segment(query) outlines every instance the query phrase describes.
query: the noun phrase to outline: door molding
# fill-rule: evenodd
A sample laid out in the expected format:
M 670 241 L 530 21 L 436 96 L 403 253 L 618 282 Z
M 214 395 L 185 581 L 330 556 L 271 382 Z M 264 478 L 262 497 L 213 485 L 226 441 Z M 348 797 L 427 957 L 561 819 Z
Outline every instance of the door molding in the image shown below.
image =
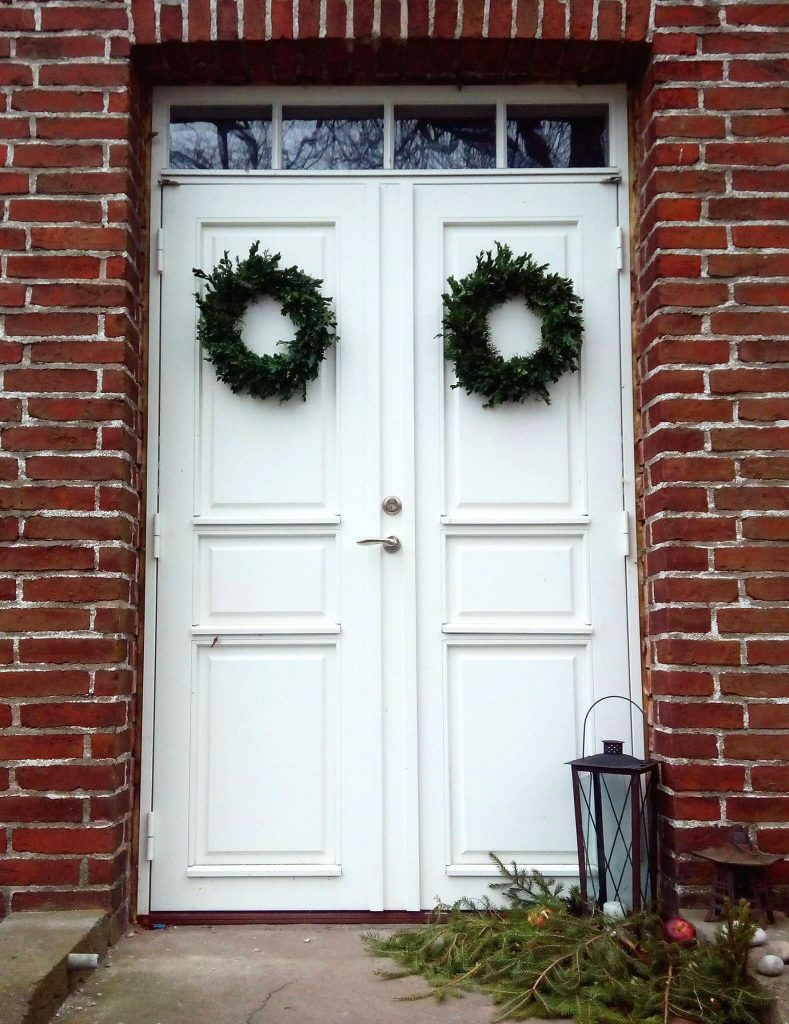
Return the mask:
M 170 189 L 234 180 L 279 179 L 319 182 L 354 177 L 385 181 L 393 178 L 443 182 L 470 177 L 477 183 L 517 179 L 529 182 L 598 182 L 617 189 L 618 220 L 623 240 L 619 292 L 619 332 L 621 376 L 621 451 L 624 503 L 632 532 L 635 524 L 635 440 L 630 275 L 630 179 L 628 149 L 627 92 L 625 86 L 528 86 L 510 87 L 470 87 L 462 89 L 428 86 L 388 87 L 171 87 L 155 90 L 153 102 L 151 165 L 151 208 L 148 348 L 146 496 L 146 536 L 153 536 L 151 528 L 158 507 L 160 402 L 161 273 L 157 272 L 158 246 Z M 472 101 L 539 105 L 605 106 L 608 110 L 610 167 L 592 169 L 452 171 L 390 171 L 296 172 L 276 170 L 254 172 L 232 171 L 174 171 L 167 168 L 170 107 L 177 105 L 317 103 L 338 104 L 374 102 L 391 105 L 396 102 L 453 104 Z M 139 840 L 133 855 L 137 862 L 137 915 L 148 915 L 150 906 L 150 861 L 146 859 L 147 823 L 152 812 L 154 716 L 156 681 L 157 568 L 153 543 L 147 543 L 144 553 L 144 647 L 141 680 L 142 697 L 139 723 L 140 775 L 138 804 Z M 627 631 L 631 689 L 641 677 L 637 555 L 635 538 L 631 536 L 626 568 Z M 230 919 L 230 915 L 211 915 L 214 923 Z M 276 913 L 277 920 L 296 920 L 288 915 Z M 641 687 L 630 695 L 640 702 Z M 633 749 L 638 749 L 640 737 L 635 735 Z

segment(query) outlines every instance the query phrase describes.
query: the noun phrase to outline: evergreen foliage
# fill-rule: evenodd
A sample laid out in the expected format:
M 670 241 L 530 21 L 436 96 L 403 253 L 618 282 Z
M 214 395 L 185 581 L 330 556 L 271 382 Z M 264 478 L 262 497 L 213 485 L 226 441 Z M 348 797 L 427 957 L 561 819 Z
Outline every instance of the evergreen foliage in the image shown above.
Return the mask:
M 510 868 L 506 867 L 496 854 L 491 852 L 489 855 L 497 866 L 504 879 L 503 881 L 490 883 L 489 888 L 502 893 L 510 906 L 530 909 L 539 908 L 563 909 L 576 916 L 582 916 L 586 911 L 579 886 L 574 886 L 564 895 L 564 884 L 557 882 L 551 882 L 537 870 L 531 871 L 519 868 L 516 862 L 512 862 Z
M 537 873 L 509 870 L 497 860 L 507 880 L 494 886 L 505 892 L 511 905 L 507 910 L 496 909 L 487 899 L 477 903 L 465 899 L 452 906 L 439 905 L 432 921 L 423 928 L 402 930 L 388 937 L 368 936 L 368 947 L 374 955 L 392 958 L 402 966 L 397 970 L 376 972 L 386 979 L 421 974 L 430 986 L 426 992 L 406 999 L 434 996 L 440 1000 L 474 986 L 489 994 L 500 1008 L 495 1020 L 569 1018 L 581 1024 L 666 1024 L 675 1017 L 700 1024 L 760 1024 L 770 998 L 749 982 L 746 971 L 748 943 L 753 933 L 745 900 L 728 918 L 714 943 L 677 944 L 666 941 L 659 917 L 646 913 L 615 921 L 600 914 L 578 916 L 576 894 L 563 895 L 561 886 L 553 885 Z
M 445 357 L 454 363 L 458 387 L 464 388 L 467 394 L 478 393 L 486 398 L 485 408 L 509 402 L 522 402 L 532 393 L 550 404 L 548 383 L 557 381 L 565 372 L 577 370 L 583 337 L 580 299 L 573 290 L 572 281 L 554 273 L 547 273 L 548 265 L 538 265 L 529 253 L 516 257 L 507 245 L 496 242 L 496 252 L 484 251 L 477 256 L 475 270 L 459 281 L 452 277 L 448 278 L 449 292 L 444 294 L 443 336 Z M 488 317 L 492 309 L 516 296 L 522 296 L 530 309 L 542 319 L 540 347 L 532 354 L 505 359 L 492 344 Z
M 197 330 L 198 338 L 219 379 L 228 384 L 234 393 L 243 392 L 262 399 L 277 396 L 283 402 L 298 394 L 306 401 L 306 383 L 317 378 L 320 365 L 328 349 L 336 340 L 336 322 L 331 309 L 331 299 L 320 294 L 321 281 L 311 277 L 295 266 L 283 268 L 279 266 L 281 254 L 259 253 L 259 242 L 254 242 L 245 260 L 236 259 L 235 268 L 226 251 L 210 275 L 194 267 L 193 274 L 207 283 L 204 295 L 195 294 L 200 313 Z M 271 355 L 259 355 L 251 351 L 242 340 L 242 319 L 249 302 L 266 294 L 282 303 L 282 316 L 290 317 L 297 329 L 294 341 L 277 342 L 287 350 Z

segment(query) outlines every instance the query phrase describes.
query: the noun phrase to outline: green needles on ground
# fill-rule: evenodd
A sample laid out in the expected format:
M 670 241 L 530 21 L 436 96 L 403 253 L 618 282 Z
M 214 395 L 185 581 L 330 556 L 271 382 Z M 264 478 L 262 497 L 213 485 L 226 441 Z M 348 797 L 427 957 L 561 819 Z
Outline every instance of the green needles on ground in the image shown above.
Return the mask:
M 432 922 L 422 928 L 401 930 L 388 937 L 368 936 L 369 949 L 374 955 L 388 957 L 400 964 L 400 970 L 376 972 L 387 979 L 421 974 L 430 987 L 414 999 L 432 995 L 439 1000 L 475 987 L 489 994 L 500 1009 L 495 1020 L 570 1018 L 582 1024 L 667 1024 L 674 1016 L 702 1024 L 759 1024 L 769 999 L 745 977 L 743 951 L 750 936 L 747 905 L 729 913 L 729 920 L 714 943 L 675 944 L 665 940 L 659 917 L 645 913 L 622 920 L 575 914 L 576 894 L 571 890 L 567 896 L 541 876 L 507 869 L 498 862 L 507 879 L 494 885 L 508 896 L 511 909 L 499 910 L 486 901 L 475 904 L 466 900 L 451 907 L 439 906 Z

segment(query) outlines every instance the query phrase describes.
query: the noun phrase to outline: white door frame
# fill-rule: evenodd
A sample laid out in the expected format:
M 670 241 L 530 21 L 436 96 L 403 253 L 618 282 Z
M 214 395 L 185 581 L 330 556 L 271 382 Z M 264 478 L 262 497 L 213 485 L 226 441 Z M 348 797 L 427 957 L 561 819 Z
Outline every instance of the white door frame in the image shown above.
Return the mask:
M 158 505 L 160 317 L 159 228 L 162 222 L 163 190 L 196 180 L 203 183 L 278 177 L 287 179 L 316 177 L 429 178 L 444 181 L 470 176 L 489 178 L 516 176 L 537 182 L 609 181 L 616 187 L 621 250 L 621 271 L 619 281 L 619 326 L 621 381 L 622 468 L 627 537 L 623 537 L 623 556 L 626 548 L 626 577 L 628 620 L 628 652 L 632 698 L 640 703 L 642 694 L 634 682 L 641 679 L 638 580 L 635 523 L 635 449 L 630 273 L 630 183 L 628 149 L 627 91 L 625 86 L 524 85 L 515 87 L 477 86 L 462 88 L 426 86 L 391 87 L 367 86 L 333 87 L 171 87 L 155 90 L 153 102 L 151 172 L 148 386 L 147 392 L 146 527 L 144 614 L 140 763 L 139 830 L 136 913 L 149 914 L 151 863 L 146 857 L 155 822 L 152 813 L 157 595 L 157 570 L 153 524 Z M 607 108 L 608 116 L 610 167 L 593 169 L 511 170 L 504 167 L 504 155 L 499 147 L 497 170 L 449 172 L 384 170 L 321 172 L 168 170 L 170 110 L 175 106 L 205 107 L 262 104 L 280 110 L 283 103 L 341 105 L 384 103 L 386 118 L 392 118 L 394 104 L 452 104 L 474 102 L 496 103 L 500 123 L 507 103 L 547 106 Z

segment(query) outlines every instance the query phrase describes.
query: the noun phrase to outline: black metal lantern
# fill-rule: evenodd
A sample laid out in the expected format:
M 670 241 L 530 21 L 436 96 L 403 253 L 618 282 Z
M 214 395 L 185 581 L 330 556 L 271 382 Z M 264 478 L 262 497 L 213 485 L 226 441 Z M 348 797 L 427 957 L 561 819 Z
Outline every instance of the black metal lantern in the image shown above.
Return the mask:
M 584 901 L 602 910 L 606 903 L 620 904 L 623 909 L 636 912 L 655 902 L 657 897 L 657 832 L 655 802 L 658 774 L 658 762 L 640 759 L 623 752 L 623 741 L 606 739 L 603 743 L 603 752 L 571 761 L 573 791 L 581 891 Z

